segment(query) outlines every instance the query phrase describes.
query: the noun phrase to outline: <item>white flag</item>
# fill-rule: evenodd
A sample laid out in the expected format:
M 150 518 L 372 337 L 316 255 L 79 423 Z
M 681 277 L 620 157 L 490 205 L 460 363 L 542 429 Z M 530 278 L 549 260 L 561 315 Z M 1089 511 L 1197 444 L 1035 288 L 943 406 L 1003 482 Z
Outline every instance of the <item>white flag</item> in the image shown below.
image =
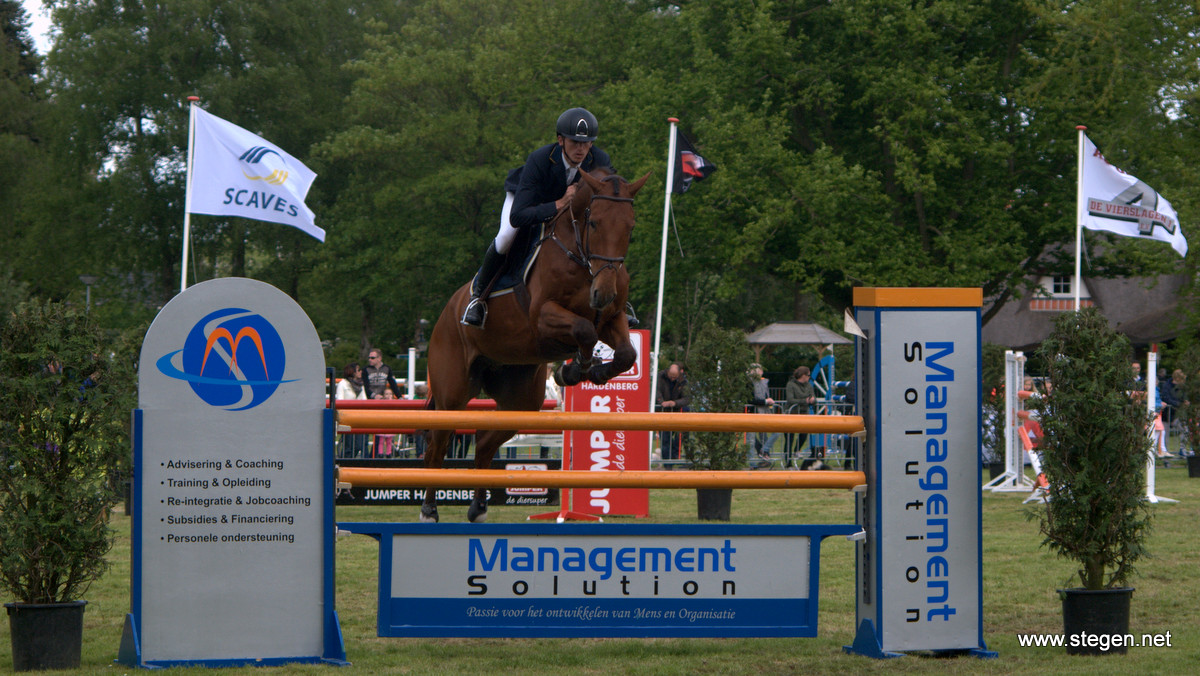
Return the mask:
M 236 216 L 288 225 L 298 228 L 323 242 L 326 232 L 314 224 L 314 214 L 303 201 L 317 175 L 285 151 L 240 127 L 193 106 L 195 117 L 195 132 L 191 178 L 191 199 L 189 209 L 191 213 L 225 216 Z
M 1083 143 L 1083 173 L 1080 179 L 1083 200 L 1080 224 L 1089 229 L 1106 231 L 1125 236 L 1168 242 L 1182 256 L 1186 256 L 1188 245 L 1180 227 L 1177 214 L 1169 202 L 1140 180 L 1108 163 L 1092 142 L 1084 134 Z

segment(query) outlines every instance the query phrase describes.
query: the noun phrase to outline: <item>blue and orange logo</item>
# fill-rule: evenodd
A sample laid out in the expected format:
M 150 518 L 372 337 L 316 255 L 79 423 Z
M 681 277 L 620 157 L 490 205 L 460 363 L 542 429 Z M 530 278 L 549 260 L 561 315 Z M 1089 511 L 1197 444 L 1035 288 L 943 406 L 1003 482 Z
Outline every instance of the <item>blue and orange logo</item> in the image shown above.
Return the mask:
M 284 185 L 289 175 L 288 167 L 281 154 L 271 148 L 260 146 L 255 146 L 244 152 L 238 159 L 243 165 L 243 175 L 252 180 L 261 180 L 272 185 Z
M 278 331 L 262 316 L 241 308 L 225 308 L 211 313 L 203 318 L 190 330 L 182 349 L 166 354 L 157 361 L 159 371 L 170 377 L 186 381 L 197 395 L 209 405 L 235 411 L 251 409 L 267 400 L 281 384 L 295 381 L 282 379 L 286 363 L 285 349 Z

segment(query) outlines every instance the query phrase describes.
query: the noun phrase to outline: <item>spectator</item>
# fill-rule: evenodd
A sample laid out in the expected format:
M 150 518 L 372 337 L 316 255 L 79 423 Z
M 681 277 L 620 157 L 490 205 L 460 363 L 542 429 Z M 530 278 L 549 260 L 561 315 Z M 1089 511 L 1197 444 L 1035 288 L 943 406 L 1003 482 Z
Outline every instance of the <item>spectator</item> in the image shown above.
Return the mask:
M 807 414 L 811 412 L 810 408 L 817 400 L 814 387 L 811 381 L 811 370 L 806 366 L 800 366 L 796 368 L 786 386 L 786 397 L 785 412 L 792 414 Z M 785 446 L 785 466 L 794 466 L 793 454 L 798 454 L 809 436 L 805 433 L 788 434 Z
M 375 436 L 374 457 L 385 457 L 390 458 L 393 453 L 393 448 L 395 444 L 395 434 L 381 434 Z M 382 399 L 387 400 L 395 400 L 397 398 L 393 391 L 389 389 L 384 389 Z
M 366 390 L 362 381 L 362 372 L 357 362 L 352 362 L 343 367 L 343 377 L 338 381 L 335 393 L 336 400 L 357 400 L 366 399 Z M 342 446 L 341 457 L 353 458 L 365 455 L 367 440 L 366 435 L 354 434 L 339 435 Z
M 1184 402 L 1182 398 L 1184 393 L 1185 375 L 1181 369 L 1175 369 L 1170 379 L 1163 382 L 1160 387 L 1161 399 L 1165 405 L 1163 411 L 1163 423 L 1169 425 L 1174 422 L 1179 408 L 1183 406 Z
M 679 363 L 673 363 L 665 370 L 660 372 L 657 385 L 656 403 L 663 412 L 677 412 L 684 411 L 690 404 L 690 395 L 688 391 L 686 377 Z M 660 431 L 661 451 L 662 460 L 677 460 L 682 456 L 683 432 Z
M 771 413 L 775 404 L 775 400 L 769 396 L 769 380 L 763 376 L 763 367 L 759 364 L 755 363 L 750 366 L 750 376 L 752 389 L 749 403 L 755 407 L 755 412 L 762 414 Z M 756 454 L 759 461 L 759 466 L 769 465 L 771 460 L 771 450 L 779 434 L 760 432 L 755 434 L 754 441 L 748 452 L 750 463 L 754 463 Z
M 390 389 L 397 399 L 401 397 L 401 392 L 389 366 L 383 363 L 381 350 L 377 348 L 371 348 L 368 354 L 368 364 L 363 373 L 367 399 L 381 399 L 385 388 Z
M 1144 380 L 1141 374 L 1141 364 L 1136 359 L 1131 362 L 1131 367 L 1133 374 L 1131 384 L 1126 388 L 1132 392 L 1144 392 L 1146 388 Z

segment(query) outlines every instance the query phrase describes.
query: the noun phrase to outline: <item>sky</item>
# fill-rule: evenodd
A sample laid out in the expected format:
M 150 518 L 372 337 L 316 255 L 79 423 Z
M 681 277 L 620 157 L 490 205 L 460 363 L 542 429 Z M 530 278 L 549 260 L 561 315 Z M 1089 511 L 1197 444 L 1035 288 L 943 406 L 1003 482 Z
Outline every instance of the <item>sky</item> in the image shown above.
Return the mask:
M 50 45 L 48 33 L 50 26 L 50 18 L 42 12 L 42 0 L 20 0 L 30 18 L 30 32 L 34 40 L 36 49 L 40 54 L 45 55 Z

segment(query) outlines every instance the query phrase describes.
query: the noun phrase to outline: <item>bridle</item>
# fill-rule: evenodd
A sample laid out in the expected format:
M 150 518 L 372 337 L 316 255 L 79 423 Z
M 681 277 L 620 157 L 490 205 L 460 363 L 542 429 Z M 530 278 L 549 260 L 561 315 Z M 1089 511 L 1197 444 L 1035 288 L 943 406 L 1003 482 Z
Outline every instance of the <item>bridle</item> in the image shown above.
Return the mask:
M 609 268 L 618 269 L 624 264 L 625 257 L 611 257 L 589 252 L 590 238 L 582 234 L 572 203 L 555 215 L 548 233 L 542 239 L 542 243 L 549 239 L 559 246 L 568 259 L 584 268 L 589 273 L 589 281 L 594 281 L 596 277 Z M 591 203 L 597 200 L 632 203 L 634 198 L 620 196 L 619 192 L 621 177 L 613 175 L 600 180 L 612 183 L 613 195 L 594 193 L 583 213 L 583 220 L 590 229 L 596 229 L 596 224 L 591 219 Z M 564 211 L 569 211 L 574 238 L 574 248 L 570 248 L 558 238 L 554 226 Z M 604 265 L 598 270 L 593 270 L 592 263 L 597 260 L 603 261 Z

